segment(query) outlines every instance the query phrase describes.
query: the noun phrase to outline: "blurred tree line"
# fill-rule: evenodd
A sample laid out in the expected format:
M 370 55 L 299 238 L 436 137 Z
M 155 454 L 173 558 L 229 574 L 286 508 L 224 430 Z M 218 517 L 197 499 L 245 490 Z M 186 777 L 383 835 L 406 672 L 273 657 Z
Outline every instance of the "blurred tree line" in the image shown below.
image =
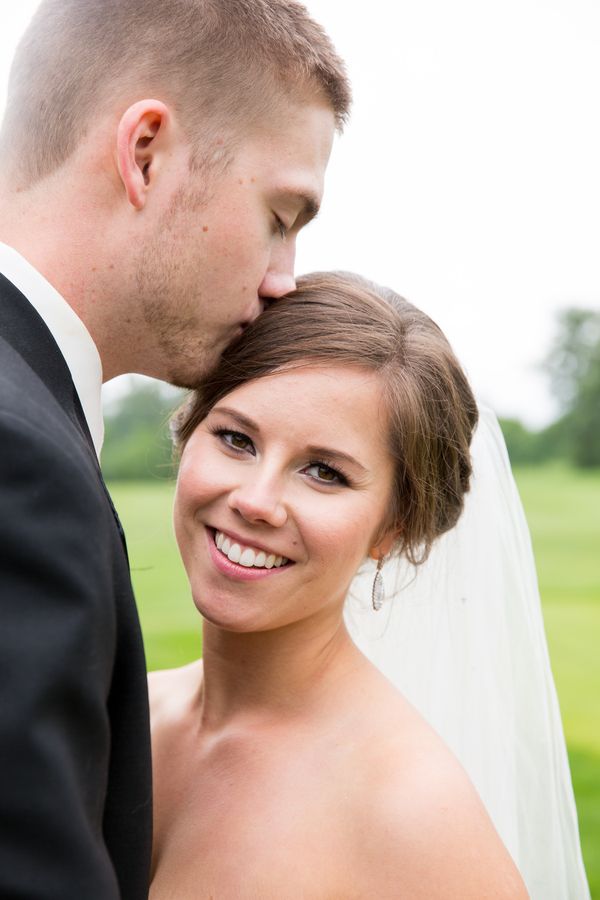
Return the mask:
M 549 379 L 552 390 L 559 403 L 560 415 L 556 421 L 540 431 L 530 430 L 516 419 L 500 419 L 512 464 L 530 464 L 561 459 L 583 468 L 600 467 L 600 311 L 580 308 L 569 308 L 558 315 L 556 337 L 542 366 Z
M 169 428 L 169 418 L 185 397 L 185 393 L 155 380 L 144 379 L 131 388 L 128 392 L 113 402 L 105 412 L 105 436 L 102 454 L 102 470 L 106 480 L 132 480 L 167 479 L 174 476 L 176 469 L 173 459 Z
M 541 430 L 532 430 L 516 419 L 500 419 L 512 464 L 535 464 L 561 459 L 580 467 L 600 467 L 600 311 L 578 308 L 563 310 L 558 316 L 555 340 L 542 366 L 548 377 L 553 391 L 559 402 L 560 416 L 555 422 Z M 175 474 L 168 425 L 170 416 L 183 399 L 184 393 L 155 381 L 147 379 L 111 405 L 105 415 L 106 433 L 101 465 L 105 476 L 109 480 L 130 479 L 170 478 Z

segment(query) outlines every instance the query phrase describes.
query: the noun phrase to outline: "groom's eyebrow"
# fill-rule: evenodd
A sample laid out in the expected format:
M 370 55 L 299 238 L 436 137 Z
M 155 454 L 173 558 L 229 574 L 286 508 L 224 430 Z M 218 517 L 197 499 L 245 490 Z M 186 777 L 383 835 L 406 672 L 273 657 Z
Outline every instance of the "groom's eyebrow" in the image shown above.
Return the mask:
M 302 209 L 300 214 L 306 224 L 317 216 L 320 208 L 320 204 L 318 199 L 314 195 L 304 193 L 299 195 L 302 201 Z
M 299 211 L 297 219 L 301 220 L 302 224 L 306 224 L 318 215 L 320 207 L 320 201 L 318 196 L 309 191 L 299 190 L 291 187 L 281 189 L 279 193 L 283 197 L 299 207 Z

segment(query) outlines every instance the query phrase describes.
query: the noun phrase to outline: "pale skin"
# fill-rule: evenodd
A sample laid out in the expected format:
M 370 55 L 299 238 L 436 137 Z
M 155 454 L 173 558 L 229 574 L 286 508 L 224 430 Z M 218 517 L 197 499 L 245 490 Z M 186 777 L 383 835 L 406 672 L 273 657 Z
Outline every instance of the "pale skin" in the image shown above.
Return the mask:
M 297 372 L 283 371 L 244 385 L 219 401 L 191 437 L 182 457 L 175 509 L 175 528 L 195 604 L 203 618 L 203 661 L 150 676 L 155 787 L 155 838 L 151 900 L 198 898 L 225 900 L 404 898 L 412 900 L 520 900 L 527 897 L 522 881 L 461 766 L 415 710 L 354 646 L 342 622 L 343 601 L 350 581 L 364 558 L 388 553 L 395 537 L 384 528 L 394 469 L 387 450 L 384 412 L 380 407 L 381 385 L 376 375 L 358 367 L 309 367 Z M 219 532 L 290 561 L 252 580 L 214 545 Z
M 113 111 L 99 110 L 74 153 L 59 170 L 38 184 L 24 187 L 17 172 L 4 163 L 0 170 L 0 240 L 15 248 L 47 278 L 85 323 L 101 354 L 104 381 L 127 372 L 139 372 L 188 387 L 216 360 L 226 344 L 262 311 L 265 301 L 276 299 L 294 288 L 294 264 L 296 235 L 318 210 L 335 127 L 332 109 L 316 92 L 290 100 L 283 100 L 252 130 L 248 126 L 235 136 L 225 131 L 200 147 L 216 165 L 191 170 L 192 147 L 184 126 L 171 107 L 159 98 L 115 97 Z

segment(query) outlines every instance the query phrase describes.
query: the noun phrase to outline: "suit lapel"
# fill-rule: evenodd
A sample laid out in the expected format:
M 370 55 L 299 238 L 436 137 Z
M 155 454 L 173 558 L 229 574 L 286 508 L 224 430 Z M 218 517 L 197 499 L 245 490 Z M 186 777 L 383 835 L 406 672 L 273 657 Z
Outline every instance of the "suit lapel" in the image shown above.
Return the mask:
M 37 375 L 51 393 L 93 450 L 93 445 L 69 369 L 52 335 L 42 318 L 28 300 L 10 281 L 0 274 L 0 333 Z
M 36 374 L 55 398 L 74 426 L 79 437 L 89 453 L 114 516 L 127 557 L 127 549 L 123 529 L 102 475 L 85 415 L 68 367 L 50 331 L 41 317 L 24 295 L 7 279 L 0 272 L 0 333 Z

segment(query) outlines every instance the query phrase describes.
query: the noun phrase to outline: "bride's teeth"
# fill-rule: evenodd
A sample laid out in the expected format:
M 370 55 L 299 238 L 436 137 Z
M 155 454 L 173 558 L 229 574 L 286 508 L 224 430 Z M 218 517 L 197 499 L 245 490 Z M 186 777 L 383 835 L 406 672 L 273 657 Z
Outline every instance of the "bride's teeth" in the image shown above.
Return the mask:
M 290 562 L 286 557 L 278 556 L 274 554 L 268 554 L 264 551 L 260 550 L 256 550 L 250 547 L 244 547 L 234 542 L 222 532 L 215 530 L 215 543 L 218 549 L 232 561 L 248 568 L 252 567 L 265 568 L 269 569 L 274 567 L 277 568 Z
M 243 550 L 239 559 L 239 564 L 246 567 L 251 567 L 255 565 L 255 554 L 254 550 L 250 548 L 247 548 Z
M 228 556 L 229 560 L 235 563 L 239 562 L 241 555 L 241 548 L 239 544 L 234 543 L 226 554 Z

